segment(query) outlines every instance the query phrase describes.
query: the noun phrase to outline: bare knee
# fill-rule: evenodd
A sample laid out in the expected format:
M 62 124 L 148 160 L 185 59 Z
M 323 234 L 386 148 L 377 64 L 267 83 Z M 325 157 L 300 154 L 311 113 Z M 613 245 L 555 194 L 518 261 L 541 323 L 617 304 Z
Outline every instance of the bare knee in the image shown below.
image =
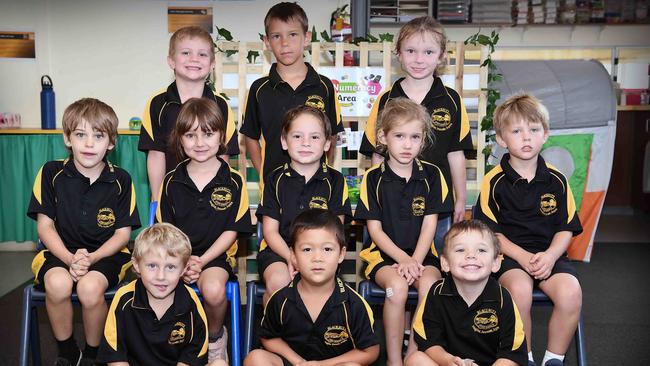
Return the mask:
M 419 351 L 417 351 L 412 354 L 405 359 L 405 366 L 414 366 L 431 365 L 435 365 L 435 364 L 431 358 L 423 352 Z
M 107 288 L 97 278 L 85 277 L 89 275 L 86 275 L 79 280 L 77 284 L 77 293 L 80 303 L 85 307 L 94 307 L 99 305 L 105 302 L 104 295 Z
M 58 302 L 69 299 L 71 296 L 74 283 L 70 275 L 64 271 L 57 271 L 57 269 L 49 270 L 44 277 L 44 284 L 46 295 L 48 300 Z
M 224 282 L 216 281 L 205 282 L 207 283 L 203 283 L 200 289 L 201 294 L 205 302 L 210 306 L 218 306 L 223 304 L 226 299 Z
M 549 294 L 554 303 L 554 307 L 565 312 L 578 312 L 581 310 L 582 302 L 582 293 L 580 285 L 575 281 L 568 281 L 557 287 L 553 294 Z
M 264 276 L 266 289 L 266 293 L 270 295 L 289 284 L 291 280 L 287 269 L 286 271 L 275 269 L 269 269 L 264 272 Z
M 407 300 L 408 296 L 409 286 L 407 282 L 403 278 L 399 277 L 395 279 L 388 282 L 385 289 L 386 295 L 386 301 L 391 303 L 398 304 L 405 304 Z
M 247 356 L 244 361 L 244 366 L 270 365 L 275 365 L 274 358 L 280 358 L 267 351 L 259 349 L 257 349 L 250 352 Z

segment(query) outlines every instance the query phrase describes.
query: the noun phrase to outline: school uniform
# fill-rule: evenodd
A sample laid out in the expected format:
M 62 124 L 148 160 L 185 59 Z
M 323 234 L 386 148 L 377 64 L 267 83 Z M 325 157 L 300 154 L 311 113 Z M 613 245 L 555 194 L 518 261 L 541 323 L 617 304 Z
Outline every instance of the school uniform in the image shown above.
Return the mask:
M 518 310 L 508 291 L 489 276 L 485 287 L 477 299 L 469 307 L 458 291 L 452 275 L 433 284 L 428 292 L 421 306 L 416 313 L 413 322 L 414 337 L 419 351 L 423 352 L 434 346 L 439 346 L 452 355 L 465 359 L 471 359 L 480 366 L 491 365 L 499 358 L 508 359 L 520 365 L 527 365 L 528 359 L 523 324 Z
M 147 291 L 142 281 L 138 279 L 119 289 L 111 304 L 106 321 L 97 360 L 104 363 L 117 362 L 128 362 L 130 366 L 147 365 L 175 366 L 180 362 L 193 366 L 202 366 L 207 364 L 208 336 L 206 315 L 198 297 L 192 289 L 179 281 L 173 295 L 175 301 L 159 320 L 149 303 Z
M 251 86 L 247 98 L 244 110 L 243 123 L 239 131 L 251 139 L 260 140 L 262 152 L 262 166 L 260 174 L 260 181 L 264 182 L 269 174 L 277 167 L 290 162 L 287 152 L 282 149 L 281 138 L 282 122 L 287 111 L 301 105 L 307 105 L 319 109 L 328 117 L 330 123 L 333 136 L 343 131 L 337 94 L 331 81 L 326 77 L 317 73 L 309 63 L 305 63 L 307 67 L 307 73 L 305 78 L 295 90 L 283 80 L 277 71 L 277 64 L 273 63 L 268 75 L 256 80 Z
M 411 178 L 407 181 L 392 171 L 386 161 L 367 170 L 363 177 L 360 190 L 360 197 L 355 214 L 355 219 L 362 220 L 376 220 L 381 221 L 383 231 L 389 236 L 392 241 L 410 256 L 414 253 L 420 233 L 424 216 L 449 211 L 451 204 L 451 195 L 445 179 L 440 169 L 434 165 L 415 158 Z M 394 259 L 385 254 L 371 239 L 369 243 L 364 243 L 364 249 L 359 253 L 360 258 L 366 262 L 365 276 L 373 280 L 378 270 L 384 266 L 396 263 Z M 440 265 L 433 241 L 423 265 L 432 265 L 439 269 Z
M 450 187 L 453 187 L 447 153 L 457 151 L 473 151 L 473 147 L 470 130 L 469 120 L 462 97 L 453 89 L 444 85 L 440 77 L 434 77 L 433 84 L 421 103 L 431 115 L 434 141 L 426 147 L 421 154 L 421 159 L 434 164 L 442 170 L 444 176 Z M 380 113 L 391 99 L 400 98 L 409 98 L 402 88 L 401 83 L 405 78 L 400 78 L 374 102 L 366 125 L 359 151 L 370 158 L 377 147 L 376 132 L 377 121 Z
M 139 228 L 140 224 L 136 203 L 136 194 L 129 173 L 105 160 L 105 166 L 97 180 L 91 184 L 89 179 L 78 171 L 72 159 L 51 161 L 42 166 L 36 176 L 27 215 L 36 221 L 39 213 L 45 215 L 54 221 L 55 229 L 68 250 L 73 253 L 80 249 L 86 249 L 91 253 L 98 249 L 113 236 L 116 230 L 124 227 Z M 126 270 L 130 265 L 130 254 L 125 247 L 123 251 L 102 259 L 91 265 L 89 269 L 102 273 L 108 280 L 109 288 L 115 286 L 124 276 Z M 64 262 L 45 249 L 38 253 L 32 263 L 32 269 L 35 275 L 35 284 L 40 288 L 44 288 L 43 280 L 46 272 L 51 268 L 58 267 L 69 268 Z
M 256 213 L 258 220 L 262 221 L 265 215 L 278 221 L 280 234 L 287 244 L 290 236 L 290 226 L 295 217 L 303 211 L 314 208 L 327 209 L 337 215 L 352 216 L 348 195 L 348 189 L 344 178 L 340 172 L 323 163 L 310 180 L 306 182 L 305 177 L 296 172 L 290 164 L 286 163 L 275 169 L 269 177 Z M 274 252 L 263 239 L 257 258 L 260 277 L 262 277 L 265 269 L 271 264 L 277 262 L 286 262 L 282 257 Z
M 373 313 L 369 305 L 359 294 L 344 283 L 340 278 L 336 277 L 334 290 L 315 321 L 313 321 L 298 291 L 297 286 L 301 278 L 298 273 L 290 284 L 274 293 L 267 303 L 261 323 L 259 334 L 260 338 L 267 339 L 279 338 L 285 341 L 298 355 L 307 360 L 321 360 L 328 359 L 341 355 L 354 349 L 364 349 L 378 344 L 379 340 L 374 331 L 374 320 Z M 285 364 L 289 364 L 285 358 Z
M 192 245 L 192 255 L 201 256 L 209 249 L 224 231 L 235 231 L 239 233 L 248 233 L 252 231 L 248 194 L 244 178 L 219 157 L 221 165 L 215 176 L 200 192 L 187 172 L 187 167 L 191 160 L 187 159 L 166 175 L 163 181 L 156 213 L 156 221 L 171 223 L 183 231 L 189 238 Z M 233 269 L 236 265 L 236 257 L 238 245 L 236 240 L 228 250 L 202 268 L 221 267 L 234 277 Z
M 147 152 L 153 150 L 165 153 L 166 168 L 165 173 L 173 170 L 178 163 L 174 150 L 169 148 L 169 140 L 176 123 L 182 104 L 175 80 L 169 85 L 167 89 L 156 93 L 149 99 L 145 108 L 138 146 L 139 151 Z M 202 98 L 213 100 L 217 104 L 226 123 L 225 141 L 227 149 L 226 154 L 231 155 L 239 155 L 238 136 L 233 112 L 227 102 L 222 96 L 215 93 L 206 85 L 204 85 Z
M 538 156 L 535 177 L 529 182 L 518 174 L 509 163 L 510 155 L 506 153 L 502 158 L 500 164 L 487 173 L 483 180 L 477 204 L 477 218 L 485 222 L 494 232 L 502 234 L 515 244 L 532 253 L 544 251 L 548 249 L 555 234 L 561 231 L 570 231 L 574 236 L 582 233 L 582 228 L 571 189 L 567 179 L 560 171 L 545 162 L 541 155 Z M 569 273 L 577 277 L 577 273 L 566 257 L 560 257 L 551 273 Z M 505 256 L 499 275 L 513 268 L 521 268 L 517 262 Z

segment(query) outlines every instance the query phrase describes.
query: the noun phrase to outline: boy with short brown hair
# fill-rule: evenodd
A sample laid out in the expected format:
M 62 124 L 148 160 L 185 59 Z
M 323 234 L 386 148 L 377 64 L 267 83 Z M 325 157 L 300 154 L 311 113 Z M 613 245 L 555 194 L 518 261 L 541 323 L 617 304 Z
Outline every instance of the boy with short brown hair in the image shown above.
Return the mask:
M 442 269 L 450 275 L 434 284 L 429 291 L 421 306 L 417 311 L 413 323 L 413 328 L 419 351 L 405 359 L 406 366 L 447 365 L 463 366 L 478 365 L 526 365 L 526 356 L 523 326 L 517 308 L 508 291 L 502 287 L 490 276 L 499 269 L 501 263 L 499 242 L 488 226 L 478 220 L 466 220 L 453 225 L 445 236 L 440 259 Z
M 39 170 L 34 183 L 33 191 L 27 214 L 31 218 L 36 220 L 39 239 L 46 248 L 38 253 L 31 264 L 35 277 L 35 287 L 46 291 L 46 307 L 58 349 L 57 365 L 92 365 L 96 356 L 107 311 L 104 294 L 107 289 L 116 286 L 124 277 L 126 269 L 130 266 L 129 253 L 126 247 L 132 231 L 140 226 L 134 188 L 129 173 L 111 164 L 105 157 L 116 145 L 118 118 L 111 107 L 97 99 L 83 98 L 66 107 L 63 118 L 63 138 L 70 155 L 67 159 L 48 162 Z M 73 312 L 71 297 L 73 290 L 77 293 L 82 309 L 86 345 L 82 353 L 79 349 L 73 335 Z
M 272 65 L 268 75 L 256 80 L 250 87 L 243 115 L 243 122 L 240 132 L 245 135 L 246 149 L 262 183 L 273 170 L 285 163 L 289 163 L 289 157 L 282 149 L 280 141 L 281 134 L 280 129 L 285 112 L 299 105 L 307 105 L 318 109 L 328 117 L 332 128 L 331 145 L 335 147 L 337 134 L 343 131 L 340 115 L 340 108 L 337 95 L 332 82 L 326 77 L 317 73 L 309 63 L 304 62 L 303 55 L 304 47 L 308 46 L 311 38 L 306 13 L 297 3 L 282 2 L 273 6 L 268 12 L 264 20 L 266 34 L 264 40 L 266 47 L 272 51 L 277 61 Z M 332 162 L 335 155 L 335 149 L 331 148 L 327 155 L 328 161 Z

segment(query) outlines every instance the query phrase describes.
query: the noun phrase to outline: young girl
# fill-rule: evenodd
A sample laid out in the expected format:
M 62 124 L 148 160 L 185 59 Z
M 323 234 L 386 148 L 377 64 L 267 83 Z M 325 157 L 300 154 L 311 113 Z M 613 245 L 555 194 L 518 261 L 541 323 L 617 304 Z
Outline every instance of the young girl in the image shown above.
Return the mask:
M 281 139 L 282 148 L 288 152 L 291 162 L 278 167 L 270 173 L 265 181 L 262 199 L 256 213 L 258 217 L 263 223 L 263 240 L 260 246 L 260 251 L 257 258 L 259 274 L 266 284 L 264 304 L 275 291 L 289 284 L 295 272 L 290 261 L 291 252 L 287 244 L 291 222 L 300 213 L 310 208 L 328 209 L 343 219 L 345 215 L 351 216 L 351 211 L 346 183 L 342 174 L 325 164 L 323 154 L 330 149 L 331 128 L 327 116 L 318 109 L 304 105 L 293 108 L 286 113 L 282 124 Z
M 216 103 L 207 99 L 191 98 L 183 105 L 171 135 L 171 148 L 175 150 L 180 163 L 165 176 L 160 190 L 156 218 L 158 222 L 168 222 L 178 227 L 189 237 L 192 245 L 192 255 L 182 278 L 188 283 L 196 282 L 203 297 L 208 320 L 209 340 L 209 362 L 218 359 L 227 360 L 227 336 L 223 323 L 227 306 L 225 290 L 226 282 L 235 277 L 233 270 L 237 251 L 237 232 L 251 232 L 251 224 L 248 195 L 243 177 L 218 156 L 225 151 L 224 138 L 227 124 Z
M 404 314 L 409 285 L 413 285 L 418 289 L 419 299 L 423 299 L 432 284 L 441 277 L 440 266 L 433 243 L 438 213 L 451 210 L 451 196 L 441 170 L 433 164 L 417 159 L 430 136 L 431 118 L 424 107 L 406 98 L 396 98 L 387 103 L 381 114 L 377 133 L 379 151 L 386 153 L 386 160 L 368 170 L 362 179 L 359 202 L 356 211 L 356 219 L 366 220 L 371 242 L 365 244 L 359 255 L 366 263 L 365 274 L 367 278 L 373 280 L 387 292 L 383 310 L 384 327 L 386 339 L 387 365 L 402 365 L 402 346 L 404 330 Z M 410 342 L 409 350 L 415 350 L 414 342 Z
M 396 45 L 396 53 L 406 76 L 396 81 L 391 88 L 384 92 L 374 104 L 366 126 L 360 150 L 365 156 L 372 156 L 373 165 L 383 160 L 383 156 L 376 151 L 376 137 L 375 132 L 377 116 L 389 100 L 400 97 L 408 98 L 425 107 L 431 116 L 435 143 L 422 151 L 422 160 L 435 164 L 442 170 L 446 180 L 453 188 L 454 209 L 440 214 L 435 240 L 437 246 L 442 246 L 442 238 L 451 224 L 453 210 L 453 223 L 464 219 L 466 199 L 466 176 L 464 151 L 473 150 L 468 117 L 462 99 L 455 90 L 444 85 L 438 74 L 439 70 L 444 66 L 446 50 L 446 37 L 442 25 L 433 18 L 428 16 L 413 19 L 401 28 Z

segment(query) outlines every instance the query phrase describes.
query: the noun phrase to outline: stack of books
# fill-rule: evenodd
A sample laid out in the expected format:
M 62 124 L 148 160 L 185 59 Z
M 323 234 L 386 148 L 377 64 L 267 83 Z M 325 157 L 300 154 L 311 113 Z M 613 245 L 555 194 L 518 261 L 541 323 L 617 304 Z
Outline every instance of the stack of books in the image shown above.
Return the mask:
M 470 0 L 439 0 L 437 3 L 437 20 L 444 23 L 469 23 L 469 8 Z
M 532 0 L 530 4 L 529 17 L 529 23 L 537 24 L 541 24 L 545 22 L 545 16 L 544 5 L 542 0 Z
M 501 24 L 506 23 L 510 24 L 512 16 L 511 11 L 512 0 L 472 0 L 472 9 L 471 13 L 472 17 L 472 23 L 496 23 Z
M 554 0 L 546 0 L 545 5 L 545 23 L 548 24 L 555 24 L 557 23 L 558 15 L 558 1 Z
M 512 15 L 513 23 L 516 25 L 528 24 L 529 2 L 528 0 L 517 0 L 513 2 Z

